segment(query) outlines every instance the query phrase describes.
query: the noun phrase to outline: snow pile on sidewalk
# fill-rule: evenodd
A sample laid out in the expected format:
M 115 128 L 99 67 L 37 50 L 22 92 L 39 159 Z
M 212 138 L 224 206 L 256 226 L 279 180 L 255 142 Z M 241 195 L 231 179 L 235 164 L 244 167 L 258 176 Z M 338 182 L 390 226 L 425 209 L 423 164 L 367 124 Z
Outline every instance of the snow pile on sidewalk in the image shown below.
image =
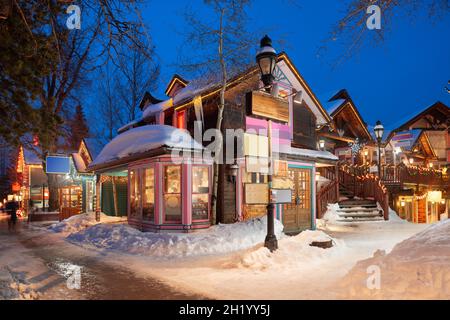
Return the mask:
M 268 269 L 276 270 L 280 271 L 293 270 L 300 272 L 313 268 L 333 257 L 337 257 L 342 254 L 346 247 L 343 241 L 334 239 L 321 231 L 314 231 L 308 230 L 302 232 L 296 236 L 289 237 L 285 237 L 278 241 L 280 247 L 275 252 L 271 253 L 267 248 L 263 247 L 243 255 L 237 267 L 247 268 L 260 271 Z M 328 241 L 332 239 L 333 247 L 327 249 L 311 246 L 311 243 L 317 241 Z
M 450 299 L 450 220 L 445 220 L 430 227 L 396 245 L 388 255 L 383 251 L 377 251 L 372 258 L 358 262 L 341 282 L 342 298 L 379 299 Z M 370 281 L 374 279 L 373 269 L 380 269 L 380 289 L 368 289 L 367 282 L 372 285 L 377 283 Z
M 127 225 L 110 225 L 102 224 L 93 226 L 83 231 L 72 234 L 68 237 L 69 241 L 83 245 L 90 245 L 99 248 L 110 249 L 127 253 L 168 259 L 175 258 L 217 254 L 221 254 L 249 248 L 264 241 L 267 228 L 266 217 L 233 224 L 222 224 L 212 227 L 207 230 L 190 233 L 162 233 L 142 232 Z M 282 235 L 283 225 L 277 220 L 275 220 L 275 232 L 278 238 Z
M 114 217 L 101 213 L 100 222 L 96 221 L 95 217 L 95 213 L 91 212 L 92 213 L 86 213 L 73 216 L 58 223 L 56 223 L 48 227 L 49 230 L 58 233 L 75 233 L 100 223 L 110 223 L 121 222 L 126 221 L 126 217 Z

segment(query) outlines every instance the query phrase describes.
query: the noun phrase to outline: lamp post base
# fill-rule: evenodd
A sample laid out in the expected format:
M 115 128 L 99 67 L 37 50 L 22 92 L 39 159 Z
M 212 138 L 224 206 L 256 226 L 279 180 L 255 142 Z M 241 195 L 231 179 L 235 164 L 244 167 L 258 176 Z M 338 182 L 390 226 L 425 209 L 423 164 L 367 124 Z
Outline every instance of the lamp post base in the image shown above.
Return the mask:
M 278 243 L 274 230 L 274 213 L 273 215 L 274 205 L 270 202 L 267 207 L 267 234 L 265 240 L 265 247 L 269 249 L 272 252 L 278 249 Z
M 273 252 L 277 250 L 278 248 L 278 243 L 277 239 L 275 235 L 267 235 L 265 239 L 265 244 L 263 245 L 271 251 L 269 252 Z

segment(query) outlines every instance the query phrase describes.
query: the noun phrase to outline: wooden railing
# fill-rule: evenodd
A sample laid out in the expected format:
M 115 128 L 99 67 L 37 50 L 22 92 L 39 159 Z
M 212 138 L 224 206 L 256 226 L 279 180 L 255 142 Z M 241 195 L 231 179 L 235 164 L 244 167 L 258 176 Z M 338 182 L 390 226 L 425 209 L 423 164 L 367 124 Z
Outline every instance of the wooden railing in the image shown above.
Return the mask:
M 441 171 L 423 167 L 413 166 L 407 166 L 403 164 L 397 165 L 383 165 L 381 168 L 381 179 L 384 185 L 398 185 L 402 186 L 404 184 L 419 184 L 442 187 L 448 186 L 450 182 L 449 175 L 444 175 Z M 339 167 L 355 176 L 363 176 L 370 175 L 370 166 L 356 166 L 343 164 Z
M 321 219 L 327 210 L 328 204 L 330 204 L 338 202 L 338 196 L 339 198 L 338 189 L 338 182 L 337 180 L 333 180 L 319 190 L 318 190 L 316 198 L 317 216 L 318 219 Z
M 370 174 L 357 175 L 355 170 L 354 173 L 347 167 L 341 167 L 339 171 L 339 182 L 342 186 L 356 197 L 363 198 L 373 198 L 381 207 L 383 211 L 385 220 L 389 220 L 389 196 L 387 190 L 385 186 L 376 175 Z

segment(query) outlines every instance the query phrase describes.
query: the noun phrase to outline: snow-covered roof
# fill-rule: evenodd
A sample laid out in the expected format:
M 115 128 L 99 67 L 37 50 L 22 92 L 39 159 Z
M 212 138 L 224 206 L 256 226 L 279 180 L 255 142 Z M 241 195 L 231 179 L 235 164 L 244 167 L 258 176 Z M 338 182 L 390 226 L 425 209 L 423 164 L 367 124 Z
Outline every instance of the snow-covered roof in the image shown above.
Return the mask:
M 156 104 L 152 104 L 146 107 L 143 113 L 142 119 L 144 119 L 159 112 L 164 111 L 169 108 L 173 105 L 172 99 L 167 99 L 169 100 L 166 100 Z
M 38 156 L 35 151 L 29 149 L 25 147 L 23 147 L 24 158 L 25 162 L 27 165 L 34 164 L 42 164 L 42 161 Z M 37 152 L 40 152 L 39 148 L 37 146 L 36 148 Z
M 338 99 L 330 102 L 327 102 L 323 103 L 324 106 L 328 114 L 330 115 L 338 109 L 346 100 L 344 99 Z
M 82 173 L 86 172 L 86 166 L 84 161 L 80 155 L 79 153 L 72 153 L 72 158 L 74 163 L 75 169 L 78 171 L 76 172 Z
M 291 150 L 289 154 L 294 155 L 300 156 L 313 159 L 315 160 L 319 159 L 332 160 L 338 160 L 338 157 L 327 151 L 314 150 L 308 149 L 297 148 L 291 147 Z
M 191 137 L 188 131 L 170 126 L 162 125 L 148 125 L 140 127 L 134 128 L 119 135 L 106 145 L 100 153 L 90 165 L 92 167 L 109 163 L 121 159 L 163 147 L 183 149 L 189 149 L 200 150 L 204 148 Z
M 93 159 L 94 159 L 98 156 L 104 145 L 98 139 L 92 138 L 85 138 L 83 139 L 90 154 L 92 158 Z

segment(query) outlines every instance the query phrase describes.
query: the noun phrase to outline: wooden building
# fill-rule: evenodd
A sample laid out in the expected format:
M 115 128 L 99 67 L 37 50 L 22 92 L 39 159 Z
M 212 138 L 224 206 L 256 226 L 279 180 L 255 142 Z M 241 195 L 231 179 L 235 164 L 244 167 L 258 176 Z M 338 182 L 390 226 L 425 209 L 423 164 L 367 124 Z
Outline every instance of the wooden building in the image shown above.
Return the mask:
M 409 119 L 403 120 L 390 132 L 385 143 L 385 155 L 383 163 L 382 178 L 391 192 L 392 204 L 402 218 L 418 223 L 432 223 L 448 217 L 450 194 L 449 170 L 450 158 L 450 140 L 449 136 L 450 114 L 450 108 L 439 101 Z
M 309 86 L 286 54 L 281 52 L 278 56 L 275 71 L 275 83 L 270 94 L 261 89 L 259 69 L 255 66 L 234 75 L 228 81 L 225 96 L 226 100 L 221 131 L 224 142 L 219 166 L 218 181 L 217 217 L 211 217 L 212 163 L 205 159 L 205 151 L 211 146 L 212 136 L 217 123 L 220 82 L 212 80 L 199 80 L 187 81 L 177 74 L 172 78 L 165 91 L 168 97 L 164 100 L 155 98 L 147 92 L 140 103 L 144 115 L 120 129 L 117 137 L 105 147 L 89 168 L 101 176 L 122 173 L 128 177 L 128 220 L 130 224 L 143 230 L 188 230 L 207 227 L 213 222 L 231 223 L 265 215 L 269 198 L 267 178 L 268 170 L 268 150 L 276 157 L 273 188 L 291 189 L 290 197 L 287 203 L 276 205 L 276 216 L 285 225 L 285 231 L 294 233 L 315 227 L 316 211 L 316 168 L 336 165 L 337 157 L 326 151 L 317 150 L 317 140 L 316 129 L 330 123 L 331 119 Z M 189 157 L 174 158 L 171 154 L 177 146 L 167 133 L 177 135 L 187 134 L 192 140 L 182 147 L 192 152 Z M 151 133 L 154 140 L 149 141 L 143 136 Z
M 366 124 L 351 97 L 346 89 L 342 89 L 335 92 L 327 94 L 322 100 L 327 111 L 332 119 L 331 123 L 321 128 L 318 134 L 320 139 L 324 141 L 324 149 L 332 152 L 338 157 L 340 162 L 344 162 L 352 164 L 365 165 L 371 165 L 377 158 L 377 151 L 375 144 Z M 351 144 L 359 143 L 362 147 L 360 151 L 356 154 L 352 153 L 352 149 Z

